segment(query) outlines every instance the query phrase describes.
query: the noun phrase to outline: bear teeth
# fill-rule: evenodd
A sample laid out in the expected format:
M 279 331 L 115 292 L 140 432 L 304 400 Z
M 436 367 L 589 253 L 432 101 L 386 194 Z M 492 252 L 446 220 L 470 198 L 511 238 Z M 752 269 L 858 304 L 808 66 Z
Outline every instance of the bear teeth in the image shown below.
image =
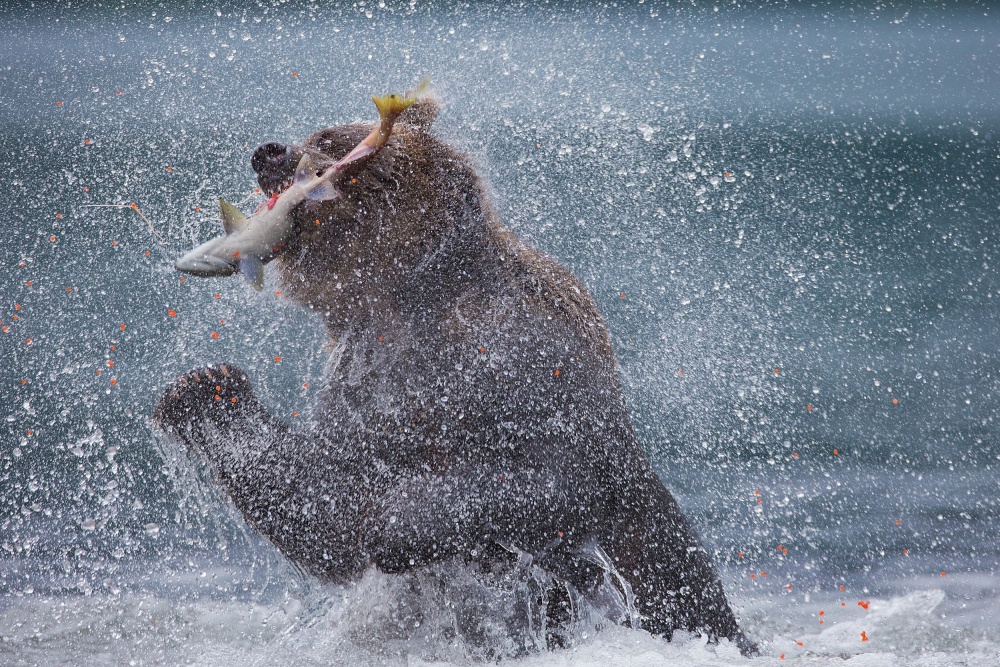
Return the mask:
M 281 194 L 291 186 L 292 180 L 289 178 L 278 183 L 276 186 L 268 188 L 266 192 L 269 197 Z

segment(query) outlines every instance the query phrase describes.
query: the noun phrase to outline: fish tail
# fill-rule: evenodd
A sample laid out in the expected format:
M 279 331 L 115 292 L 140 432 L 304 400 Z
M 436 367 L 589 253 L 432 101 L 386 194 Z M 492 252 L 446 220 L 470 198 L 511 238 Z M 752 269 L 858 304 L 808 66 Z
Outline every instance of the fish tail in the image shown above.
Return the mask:
M 401 95 L 391 93 L 383 96 L 371 96 L 378 110 L 380 117 L 379 125 L 363 140 L 343 158 L 327 169 L 331 174 L 343 172 L 351 165 L 359 164 L 361 159 L 369 159 L 385 146 L 392 132 L 394 123 L 401 113 L 428 95 L 429 79 L 425 78 L 418 86 Z
M 425 77 L 420 84 L 401 95 L 391 93 L 383 96 L 373 96 L 372 98 L 380 114 L 380 120 L 382 124 L 394 122 L 401 113 L 428 94 L 430 81 L 429 77 Z
M 395 94 L 389 94 L 384 96 L 373 96 L 372 99 L 378 109 L 381 123 L 393 123 L 398 116 L 415 102 L 417 98 L 409 98 Z

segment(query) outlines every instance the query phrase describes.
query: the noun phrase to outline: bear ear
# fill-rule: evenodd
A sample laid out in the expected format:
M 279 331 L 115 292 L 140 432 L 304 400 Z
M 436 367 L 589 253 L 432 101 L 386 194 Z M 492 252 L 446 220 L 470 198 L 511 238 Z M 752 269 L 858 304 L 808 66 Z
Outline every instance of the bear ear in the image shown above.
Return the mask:
M 407 108 L 399 117 L 399 121 L 414 127 L 419 130 L 424 131 L 428 131 L 439 113 L 441 106 L 431 95 L 420 99 Z

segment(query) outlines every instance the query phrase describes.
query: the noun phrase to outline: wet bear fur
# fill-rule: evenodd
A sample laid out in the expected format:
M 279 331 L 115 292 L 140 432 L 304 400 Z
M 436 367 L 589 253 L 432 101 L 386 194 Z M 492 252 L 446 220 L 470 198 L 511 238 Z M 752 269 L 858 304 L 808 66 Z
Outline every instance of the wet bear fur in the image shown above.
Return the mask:
M 311 426 L 298 432 L 266 412 L 241 369 L 228 364 L 191 371 L 166 390 L 153 416 L 159 426 L 213 463 L 220 481 L 246 520 L 296 563 L 324 581 L 354 581 L 370 564 L 392 574 L 451 559 L 487 561 L 500 551 L 522 553 L 585 596 L 596 589 L 606 570 L 594 562 L 606 557 L 631 588 L 644 630 L 669 638 L 677 628 L 730 639 L 746 654 L 754 650 L 739 628 L 705 549 L 645 456 L 629 421 L 607 328 L 586 288 L 563 266 L 524 243 L 502 225 L 470 160 L 429 132 L 437 105 L 424 101 L 402 114 L 386 147 L 344 182 L 339 200 L 304 203 L 294 210 L 296 233 L 275 261 L 284 295 L 321 315 L 330 341 L 330 358 Z M 320 168 L 344 156 L 372 130 L 370 125 L 352 124 L 321 130 L 296 147 L 271 142 L 258 148 L 250 160 L 263 190 L 271 195 L 287 184 L 304 152 L 312 155 Z

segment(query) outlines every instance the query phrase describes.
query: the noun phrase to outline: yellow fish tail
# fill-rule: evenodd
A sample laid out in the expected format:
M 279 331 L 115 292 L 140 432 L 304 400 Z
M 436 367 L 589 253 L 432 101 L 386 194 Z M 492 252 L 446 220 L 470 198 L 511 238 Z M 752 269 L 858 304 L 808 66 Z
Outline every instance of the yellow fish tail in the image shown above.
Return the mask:
M 424 78 L 418 86 L 405 92 L 402 96 L 392 93 L 382 96 L 373 96 L 372 99 L 378 109 L 381 123 L 392 123 L 404 111 L 427 94 L 429 87 L 429 78 Z

